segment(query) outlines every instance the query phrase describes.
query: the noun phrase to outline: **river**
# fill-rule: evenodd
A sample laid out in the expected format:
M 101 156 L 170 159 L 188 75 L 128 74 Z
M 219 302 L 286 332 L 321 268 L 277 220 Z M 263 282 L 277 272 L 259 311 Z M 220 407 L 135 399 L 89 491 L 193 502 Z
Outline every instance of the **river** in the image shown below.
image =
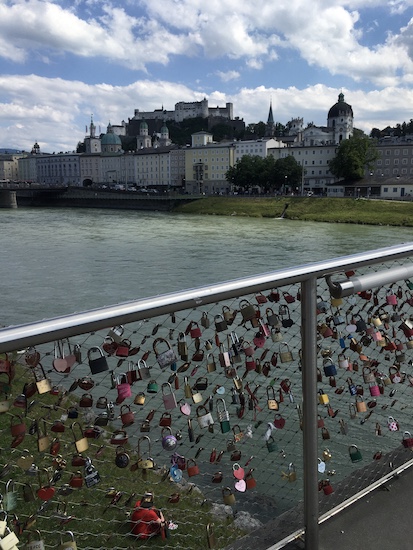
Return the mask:
M 320 223 L 273 219 L 184 215 L 169 213 L 115 210 L 39 208 L 21 208 L 14 210 L 2 210 L 0 216 L 0 234 L 2 297 L 0 324 L 5 326 L 24 323 L 179 290 L 191 288 L 327 259 L 410 241 L 413 233 L 411 228 Z

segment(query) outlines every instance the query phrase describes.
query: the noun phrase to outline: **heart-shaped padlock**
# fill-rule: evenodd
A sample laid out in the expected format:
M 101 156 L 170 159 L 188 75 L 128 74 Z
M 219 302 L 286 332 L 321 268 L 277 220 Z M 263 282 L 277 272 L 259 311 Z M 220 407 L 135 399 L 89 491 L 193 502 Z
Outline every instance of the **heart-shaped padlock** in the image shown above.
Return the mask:
M 238 463 L 234 463 L 233 466 L 233 474 L 236 479 L 240 480 L 244 479 L 245 474 L 244 470 Z

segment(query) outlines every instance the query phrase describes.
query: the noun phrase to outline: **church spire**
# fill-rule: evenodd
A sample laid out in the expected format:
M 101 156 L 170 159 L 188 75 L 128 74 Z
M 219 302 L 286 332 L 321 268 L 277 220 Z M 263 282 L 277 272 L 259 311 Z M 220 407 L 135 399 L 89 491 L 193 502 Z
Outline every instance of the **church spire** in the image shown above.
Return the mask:
M 267 125 L 273 125 L 274 123 L 273 113 L 272 108 L 272 100 L 270 100 L 269 114 L 268 115 Z
M 266 137 L 273 137 L 275 134 L 275 125 L 273 116 L 272 105 L 272 100 L 270 100 L 270 104 L 267 122 L 266 127 Z

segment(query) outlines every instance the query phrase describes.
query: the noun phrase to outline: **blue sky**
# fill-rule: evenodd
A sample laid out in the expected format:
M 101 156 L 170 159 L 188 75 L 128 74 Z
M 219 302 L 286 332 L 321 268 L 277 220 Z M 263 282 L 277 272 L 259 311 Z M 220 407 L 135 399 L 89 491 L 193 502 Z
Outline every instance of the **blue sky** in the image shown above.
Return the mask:
M 248 123 L 266 120 L 271 100 L 275 119 L 284 124 L 293 117 L 303 117 L 305 123 L 326 124 L 327 114 L 341 90 L 353 108 L 356 126 L 367 132 L 413 118 L 413 0 L 255 0 L 89 0 L 0 0 L 0 146 L 28 150 L 37 140 L 43 152 L 72 151 L 83 137 L 92 112 L 96 125 L 104 131 L 109 121 L 115 125 L 132 117 L 135 110 L 173 109 L 177 101 L 194 101 L 207 97 L 211 106 L 233 102 L 234 114 Z

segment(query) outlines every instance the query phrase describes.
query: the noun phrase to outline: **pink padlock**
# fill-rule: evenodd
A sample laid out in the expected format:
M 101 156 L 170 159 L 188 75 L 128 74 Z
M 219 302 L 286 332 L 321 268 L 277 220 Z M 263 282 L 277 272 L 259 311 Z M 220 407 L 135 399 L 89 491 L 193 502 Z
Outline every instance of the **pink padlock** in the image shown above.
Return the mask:
M 374 382 L 373 382 L 369 384 L 369 389 L 371 397 L 372 396 L 377 396 L 381 395 L 379 386 Z
M 397 296 L 390 290 L 387 292 L 386 299 L 387 304 L 392 305 L 397 305 Z
M 119 375 L 117 387 L 118 395 L 118 400 L 123 400 L 127 398 L 132 396 L 131 387 L 127 380 L 127 378 L 126 373 Z

